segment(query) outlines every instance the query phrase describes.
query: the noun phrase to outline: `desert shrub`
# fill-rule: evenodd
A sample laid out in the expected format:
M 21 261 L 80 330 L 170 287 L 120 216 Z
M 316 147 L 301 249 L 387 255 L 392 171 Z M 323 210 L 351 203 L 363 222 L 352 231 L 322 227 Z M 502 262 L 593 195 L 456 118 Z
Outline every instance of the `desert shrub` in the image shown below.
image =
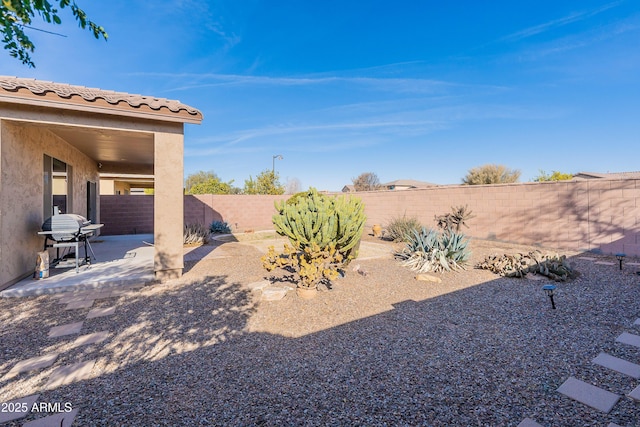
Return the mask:
M 210 226 L 209 228 L 211 233 L 222 234 L 228 234 L 232 232 L 230 227 L 228 223 L 224 221 L 213 221 Z
M 408 217 L 404 215 L 403 216 L 394 218 L 388 222 L 384 229 L 384 238 L 396 242 L 408 242 L 412 235 L 413 231 L 418 231 L 424 227 L 416 217 Z
M 210 233 L 204 225 L 197 223 L 192 224 L 185 224 L 183 232 L 183 244 L 205 244 L 209 242 Z
M 444 231 L 452 230 L 458 234 L 461 230 L 461 225 L 469 228 L 466 221 L 475 217 L 469 209 L 467 205 L 463 206 L 451 207 L 452 212 L 439 216 L 435 216 L 435 220 L 438 227 Z
M 419 230 L 413 230 L 404 249 L 395 253 L 396 258 L 400 260 L 402 265 L 420 273 L 429 272 L 449 271 L 464 268 L 471 255 L 471 251 L 467 247 L 469 242 L 464 235 L 450 231 L 440 233 L 432 229 L 427 229 L 423 227 Z

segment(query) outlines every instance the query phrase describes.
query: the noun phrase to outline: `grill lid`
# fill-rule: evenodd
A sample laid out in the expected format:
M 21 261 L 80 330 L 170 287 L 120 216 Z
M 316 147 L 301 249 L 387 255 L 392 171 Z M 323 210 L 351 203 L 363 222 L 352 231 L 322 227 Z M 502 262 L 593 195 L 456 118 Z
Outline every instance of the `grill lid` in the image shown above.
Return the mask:
M 58 214 L 49 218 L 43 223 L 42 228 L 43 231 L 50 231 L 54 232 L 59 231 L 63 233 L 52 234 L 52 238 L 55 240 L 73 240 L 81 228 L 91 224 L 91 222 L 81 215 L 73 214 Z

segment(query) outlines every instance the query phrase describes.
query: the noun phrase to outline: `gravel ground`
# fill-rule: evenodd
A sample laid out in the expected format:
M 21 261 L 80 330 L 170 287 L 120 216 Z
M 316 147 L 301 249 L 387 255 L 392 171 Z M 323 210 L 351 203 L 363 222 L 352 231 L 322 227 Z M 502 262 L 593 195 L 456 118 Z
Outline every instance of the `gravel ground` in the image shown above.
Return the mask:
M 183 279 L 95 301 L 94 307 L 117 306 L 114 316 L 85 320 L 81 334 L 108 330 L 112 335 L 102 343 L 73 348 L 70 344 L 77 336 L 46 338 L 50 327 L 84 320 L 89 309 L 65 311 L 53 296 L 0 300 L 0 403 L 39 392 L 42 402 L 70 402 L 78 411 L 75 426 L 278 425 L 517 426 L 526 416 L 545 426 L 640 426 L 640 404 L 625 396 L 640 382 L 591 363 L 601 351 L 640 364 L 639 349 L 614 342 L 623 331 L 640 334 L 640 327 L 632 325 L 640 315 L 640 278 L 637 267 L 599 265 L 568 252 L 582 276 L 572 282 L 558 284 L 555 311 L 541 289 L 545 281 L 501 278 L 489 272 L 475 269 L 439 275 L 443 283 L 421 282 L 390 258 L 354 262 L 368 274 L 359 275 L 350 270 L 327 291 L 310 301 L 300 299 L 291 291 L 282 301 L 266 302 L 246 286 L 269 275 L 260 267 L 259 250 L 240 243 L 224 243 L 225 257 L 189 264 Z M 610 413 L 604 414 L 555 392 L 570 375 L 624 396 Z M 91 379 L 44 391 L 44 386 L 56 366 L 97 359 Z M 2 378 L 19 360 L 60 351 L 56 364 L 48 368 L 21 374 L 10 380 Z M 531 250 L 521 246 L 476 240 L 472 242 L 474 264 L 488 254 Z M 17 425 L 43 415 L 31 414 Z

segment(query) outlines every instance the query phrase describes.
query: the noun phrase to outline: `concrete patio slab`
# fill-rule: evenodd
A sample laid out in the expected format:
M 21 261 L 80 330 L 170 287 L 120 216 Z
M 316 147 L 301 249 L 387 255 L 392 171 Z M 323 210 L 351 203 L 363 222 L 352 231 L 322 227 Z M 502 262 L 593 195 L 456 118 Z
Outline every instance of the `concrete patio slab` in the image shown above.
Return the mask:
M 33 370 L 43 369 L 52 365 L 58 357 L 59 353 L 53 353 L 24 360 L 19 362 L 5 375 L 3 379 L 10 379 L 14 377 L 23 372 L 27 372 Z
M 529 418 L 525 418 L 522 422 L 519 423 L 517 427 L 543 427 L 542 425 Z
M 630 376 L 636 379 L 640 379 L 640 365 L 638 365 L 620 358 L 615 357 L 605 353 L 600 353 L 592 362 L 610 369 L 623 374 Z
M 640 401 L 640 386 L 638 386 L 632 391 L 628 394 L 628 396 L 637 401 Z
M 49 338 L 54 338 L 74 334 L 79 333 L 83 325 L 83 321 L 79 321 L 81 322 L 76 322 L 58 326 L 51 328 L 48 335 Z
M 141 286 L 155 282 L 154 265 L 155 248 L 149 245 L 153 243 L 153 235 L 150 234 L 115 236 L 100 236 L 91 244 L 98 260 L 89 265 L 81 266 L 79 273 L 75 273 L 75 268 L 66 270 L 50 269 L 51 276 L 45 279 L 35 280 L 29 277 L 0 292 L 0 297 L 17 297 L 82 291 L 118 289 L 123 286 L 132 285 Z
M 573 399 L 593 408 L 608 414 L 620 398 L 620 396 L 572 377 L 570 377 L 559 387 L 557 391 Z
M 6 423 L 12 421 L 22 418 L 29 414 L 32 406 L 38 399 L 40 395 L 36 394 L 2 403 L 6 404 L 7 412 L 0 411 L 0 424 Z M 13 410 L 9 413 L 9 409 Z
M 88 361 L 60 367 L 54 371 L 45 386 L 45 389 L 49 390 L 64 385 L 79 381 L 85 380 L 91 378 L 91 372 L 96 362 L 95 360 Z
M 99 343 L 105 341 L 109 337 L 110 333 L 106 331 L 99 332 L 88 334 L 78 337 L 72 344 L 73 347 L 78 347 L 84 345 L 94 344 Z
M 618 342 L 630 345 L 637 347 L 640 347 L 640 336 L 637 335 L 624 332 L 617 339 L 616 337 L 616 342 Z
M 73 424 L 78 411 L 77 409 L 74 409 L 69 412 L 55 414 L 50 416 L 44 417 L 25 423 L 22 427 L 69 427 Z
M 109 316 L 113 315 L 115 312 L 116 306 L 111 306 L 113 307 L 96 308 L 92 309 L 87 315 L 87 319 Z

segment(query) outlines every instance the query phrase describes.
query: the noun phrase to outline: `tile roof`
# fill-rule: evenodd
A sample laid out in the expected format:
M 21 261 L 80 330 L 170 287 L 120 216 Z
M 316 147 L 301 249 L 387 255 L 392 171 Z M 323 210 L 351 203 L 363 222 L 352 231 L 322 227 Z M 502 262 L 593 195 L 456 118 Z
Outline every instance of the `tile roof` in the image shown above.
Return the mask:
M 633 171 L 631 172 L 603 173 L 587 172 L 580 172 L 574 175 L 574 179 L 585 179 L 596 178 L 619 179 L 640 179 L 640 171 Z
M 198 121 L 202 120 L 202 114 L 199 110 L 184 104 L 179 101 L 106 90 L 39 80 L 6 76 L 0 76 L 0 91 L 18 94 L 22 90 L 26 89 L 34 95 L 44 95 L 55 94 L 62 100 L 69 100 L 76 96 L 80 97 L 89 104 L 101 100 L 115 107 L 125 103 L 133 109 L 138 109 L 142 107 L 147 107 L 151 110 L 159 112 L 166 108 L 170 113 L 182 114 L 186 113 L 190 118 Z
M 401 180 L 396 180 L 386 183 L 380 185 L 385 186 L 404 186 L 418 188 L 422 188 L 434 186 L 437 186 L 437 184 L 426 182 L 408 179 L 399 179 Z

